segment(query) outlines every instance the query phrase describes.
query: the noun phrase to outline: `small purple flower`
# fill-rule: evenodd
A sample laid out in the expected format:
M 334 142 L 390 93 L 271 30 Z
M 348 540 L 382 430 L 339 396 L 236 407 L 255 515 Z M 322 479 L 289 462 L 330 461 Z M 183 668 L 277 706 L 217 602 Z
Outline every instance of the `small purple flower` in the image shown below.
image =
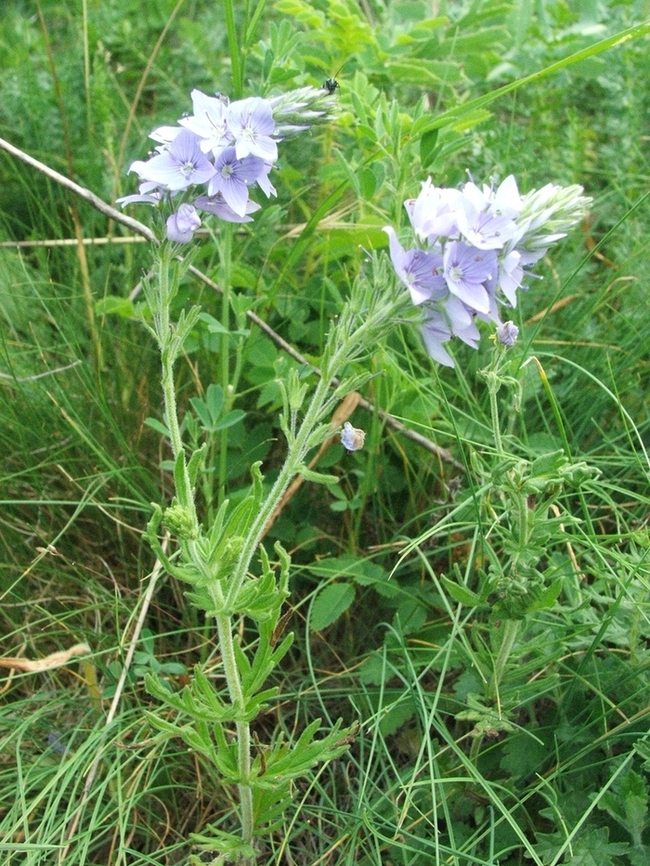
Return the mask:
M 475 207 L 469 199 L 463 197 L 457 215 L 459 229 L 465 239 L 473 246 L 483 250 L 500 249 L 517 233 L 517 225 L 510 217 L 490 211 L 482 212 Z
M 193 115 L 183 117 L 177 126 L 160 126 L 150 134 L 158 144 L 149 159 L 134 161 L 129 170 L 137 173 L 142 182 L 138 194 L 117 199 L 120 204 L 143 203 L 168 206 L 175 195 L 196 186 L 194 204 L 181 207 L 167 222 L 168 237 L 180 243 L 188 242 L 200 222 L 195 210 L 186 210 L 197 207 L 227 221 L 241 223 L 251 221 L 249 215 L 260 207 L 249 199 L 249 190 L 257 185 L 267 197 L 275 196 L 276 192 L 269 175 L 278 154 L 277 140 L 306 129 L 314 124 L 327 122 L 333 114 L 336 102 L 318 88 L 307 87 L 287 92 L 270 100 L 254 97 L 232 103 L 220 94 L 213 98 L 196 89 L 192 93 Z M 187 193 L 181 200 L 191 198 Z
M 236 156 L 239 160 L 249 155 L 257 156 L 268 162 L 274 163 L 277 159 L 277 142 L 271 137 L 275 132 L 275 123 L 271 106 L 269 102 L 259 97 L 252 97 L 231 104 L 228 122 L 228 126 L 235 139 Z
M 119 203 L 123 207 L 129 204 L 136 203 L 145 203 L 153 205 L 158 205 L 162 197 L 162 192 L 156 183 L 146 181 L 140 184 L 138 194 L 134 194 L 116 199 L 116 203 Z
M 169 217 L 166 223 L 167 229 L 166 233 L 168 240 L 181 244 L 189 243 L 192 239 L 195 231 L 201 226 L 201 220 L 196 211 L 195 207 L 187 203 L 184 203 L 179 206 L 178 210 Z
M 519 333 L 518 327 L 511 321 L 507 321 L 499 326 L 496 331 L 497 340 L 507 348 L 511 348 L 515 343 Z
M 473 349 L 478 349 L 478 343 L 480 339 L 480 333 L 475 323 L 471 322 L 467 327 L 455 329 L 453 335 L 457 337 Z
M 212 196 L 219 192 L 235 213 L 241 216 L 246 215 L 246 206 L 249 196 L 249 187 L 255 184 L 260 176 L 266 172 L 265 163 L 261 158 L 254 156 L 248 156 L 243 159 L 237 157 L 235 147 L 230 146 L 224 149 L 215 160 L 214 173 L 210 180 L 208 187 L 208 194 Z
M 346 421 L 343 426 L 343 429 L 340 435 L 341 443 L 344 447 L 350 453 L 354 451 L 362 449 L 364 445 L 366 433 L 362 429 L 353 427 L 351 423 Z
M 477 311 L 472 311 L 476 319 L 490 323 L 500 324 L 501 320 L 499 313 L 499 302 L 495 293 L 490 290 L 488 292 L 489 309 L 485 312 Z
M 422 334 L 428 353 L 433 359 L 446 366 L 450 367 L 454 367 L 454 361 L 448 353 L 443 347 L 443 344 L 449 341 L 452 337 L 452 333 L 443 315 L 437 312 L 430 312 L 421 328 Z
M 479 212 L 489 212 L 497 216 L 503 216 L 509 219 L 516 220 L 522 210 L 522 201 L 519 195 L 516 182 L 513 175 L 509 175 L 496 190 L 484 184 L 481 190 L 472 180 L 462 186 L 462 198 L 471 203 L 473 208 Z
M 484 284 L 494 279 L 497 267 L 497 258 L 494 250 L 480 250 L 462 242 L 451 241 L 446 244 L 444 256 L 444 275 L 450 290 L 454 294 L 469 307 L 479 312 L 486 313 L 490 311 L 490 301 L 487 290 Z
M 457 210 L 460 192 L 454 189 L 442 189 L 433 186 L 430 178 L 428 178 L 417 198 L 405 201 L 404 205 L 414 230 L 420 239 L 428 239 L 432 245 L 438 237 L 453 237 L 458 235 L 457 216 Z
M 386 226 L 383 230 L 388 234 L 391 259 L 396 273 L 402 282 L 406 285 L 410 292 L 412 301 L 416 306 L 429 301 L 442 299 L 448 295 L 448 289 L 442 271 L 443 259 L 441 255 L 417 249 L 406 251 L 402 248 L 392 227 Z
M 426 308 L 426 318 L 421 330 L 427 351 L 432 358 L 445 366 L 454 367 L 454 361 L 442 345 L 450 341 L 453 337 L 457 337 L 472 348 L 477 350 L 480 333 L 471 314 L 456 297 L 450 296 L 444 306 L 444 312 L 434 311 Z
M 511 323 L 501 324 L 500 305 L 516 306 L 517 296 L 528 268 L 541 258 L 551 244 L 565 235 L 568 228 L 578 222 L 590 200 L 582 195 L 582 188 L 576 185 L 564 188 L 551 184 L 521 197 L 514 177 L 510 174 L 496 189 L 494 184 L 479 187 L 471 180 L 459 189 L 436 188 L 429 177 L 417 197 L 404 203 L 417 239 L 428 242 L 429 249 L 404 250 L 391 227 L 384 227 L 389 237 L 391 258 L 397 277 L 408 286 L 413 304 L 423 306 L 425 317 L 422 332 L 429 355 L 444 365 L 455 366 L 444 345 L 455 336 L 476 349 L 479 337 L 478 320 L 497 324 L 499 340 L 514 341 L 517 329 Z
M 519 216 L 523 206 L 523 201 L 519 193 L 517 183 L 514 175 L 508 175 L 501 183 L 497 189 L 493 191 L 491 198 L 491 204 L 492 208 L 515 219 Z
M 509 302 L 515 308 L 517 303 L 517 298 L 516 294 L 521 285 L 524 274 L 523 268 L 521 262 L 522 256 L 518 251 L 514 250 L 499 260 L 499 266 L 498 285 Z
M 182 127 L 178 126 L 163 126 L 155 129 L 149 134 L 149 138 L 162 144 L 167 145 L 173 141 L 182 130 Z M 157 148 L 160 152 L 163 149 Z
M 476 326 L 473 325 L 474 317 L 470 309 L 458 298 L 451 293 L 444 304 L 444 313 L 454 335 Z
M 272 196 L 277 196 L 277 191 L 270 181 L 268 175 L 273 166 L 270 162 L 263 162 L 255 182 L 257 186 L 259 186 L 268 198 Z
M 137 161 L 132 164 L 130 171 L 136 171 L 142 180 L 151 181 L 172 191 L 185 189 L 191 185 L 205 183 L 215 174 L 215 169 L 201 150 L 199 137 L 189 130 L 182 130 L 163 151 L 146 162 Z
M 246 204 L 245 215 L 239 215 L 226 203 L 221 193 L 217 193 L 216 195 L 212 196 L 203 195 L 198 197 L 195 202 L 195 206 L 201 210 L 214 215 L 228 222 L 239 223 L 252 222 L 252 218 L 247 215 L 260 209 L 260 205 L 250 200 Z

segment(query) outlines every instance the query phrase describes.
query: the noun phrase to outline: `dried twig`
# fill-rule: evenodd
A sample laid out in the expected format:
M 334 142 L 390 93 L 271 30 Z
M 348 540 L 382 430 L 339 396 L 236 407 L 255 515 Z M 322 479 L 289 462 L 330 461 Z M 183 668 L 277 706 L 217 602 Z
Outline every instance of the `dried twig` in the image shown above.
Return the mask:
M 90 647 L 84 643 L 74 645 L 67 650 L 54 652 L 40 659 L 35 660 L 31 660 L 19 657 L 0 657 L 0 667 L 4 667 L 22 671 L 29 673 L 40 673 L 58 668 L 68 664 L 71 659 L 82 655 L 86 655 L 91 652 Z
M 48 376 L 57 374 L 64 371 L 72 368 L 82 363 L 81 359 L 77 359 L 77 360 L 67 365 L 29 376 L 23 377 L 17 377 L 11 374 L 0 372 L 0 378 L 6 379 L 18 383 L 23 383 L 40 379 Z
M 12 145 L 0 137 L 0 148 L 29 165 L 62 186 L 70 190 L 114 221 L 121 223 L 153 243 L 158 245 L 158 241 L 152 230 L 138 221 L 126 215 L 109 205 L 89 190 L 83 187 Z

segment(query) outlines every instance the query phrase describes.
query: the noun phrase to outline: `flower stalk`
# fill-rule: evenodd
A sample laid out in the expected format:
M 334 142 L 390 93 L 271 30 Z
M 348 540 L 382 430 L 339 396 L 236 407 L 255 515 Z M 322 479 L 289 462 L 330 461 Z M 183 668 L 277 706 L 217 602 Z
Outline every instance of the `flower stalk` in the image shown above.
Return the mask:
M 173 369 L 182 349 L 184 339 L 199 320 L 199 308 L 190 308 L 173 321 L 170 309 L 184 271 L 174 257 L 176 248 L 165 241 L 158 252 L 154 275 L 144 286 L 152 318 L 151 330 L 160 348 L 164 416 L 174 459 L 175 499 L 160 517 L 178 539 L 177 554 L 164 560 L 170 573 L 193 585 L 191 596 L 215 621 L 228 703 L 216 691 L 209 702 L 216 709 L 215 726 L 220 727 L 218 707 L 223 706 L 223 718 L 236 730 L 234 764 L 217 751 L 213 761 L 237 788 L 240 827 L 237 844 L 229 837 L 228 845 L 240 845 L 240 864 L 252 864 L 255 840 L 260 832 L 255 823 L 255 793 L 261 768 L 256 766 L 251 749 L 251 722 L 262 705 L 258 696 L 264 676 L 252 687 L 250 672 L 261 656 L 269 673 L 290 644 L 290 636 L 276 649 L 274 635 L 279 621 L 282 602 L 286 596 L 288 557 L 279 549 L 283 579 L 269 583 L 250 574 L 254 558 L 260 558 L 264 572 L 268 560 L 261 543 L 268 524 L 291 481 L 301 472 L 313 480 L 328 480 L 306 468 L 307 455 L 333 433 L 327 419 L 346 394 L 361 387 L 373 374 L 365 372 L 349 374 L 340 381 L 334 379 L 388 334 L 408 303 L 405 294 L 389 288 L 385 267 L 379 266 L 371 277 L 359 279 L 329 334 L 312 397 L 307 398 L 307 387 L 294 372 L 284 387 L 284 410 L 280 423 L 287 441 L 287 456 L 269 493 L 263 496 L 261 483 L 254 482 L 249 515 L 243 523 L 236 517 L 239 506 L 232 511 L 225 500 L 208 526 L 202 526 L 197 515 L 196 496 L 202 449 L 189 454 L 179 419 Z M 246 662 L 244 651 L 237 646 L 236 624 L 244 616 L 257 618 L 260 631 L 254 662 Z M 301 768 L 340 753 L 348 744 L 336 729 L 321 740 L 307 761 L 298 754 L 295 760 Z M 180 735 L 193 747 L 202 751 L 215 749 L 200 738 L 205 709 L 197 705 L 197 729 L 179 728 Z M 186 713 L 193 697 L 175 703 L 173 696 L 150 678 L 146 684 L 152 693 Z M 289 796 L 289 783 L 297 773 L 288 767 L 286 784 L 278 785 L 278 796 Z M 159 553 L 154 532 L 157 525 L 155 515 L 148 537 Z M 215 850 L 224 850 L 221 830 L 216 830 Z M 222 750 L 230 748 L 225 732 L 219 735 Z M 268 598 L 266 612 L 254 596 Z M 261 783 L 268 792 L 268 784 L 264 778 Z M 223 518 L 232 514 L 229 524 Z
M 231 393 L 230 382 L 230 331 L 232 244 L 233 234 L 231 226 L 226 225 L 223 230 L 220 242 L 220 277 L 222 288 L 221 323 L 223 331 L 220 337 L 219 369 L 221 385 L 225 401 L 226 412 L 231 408 L 233 398 Z M 218 477 L 219 505 L 224 501 L 227 476 L 228 442 L 228 429 L 222 429 L 220 436 L 219 465 Z

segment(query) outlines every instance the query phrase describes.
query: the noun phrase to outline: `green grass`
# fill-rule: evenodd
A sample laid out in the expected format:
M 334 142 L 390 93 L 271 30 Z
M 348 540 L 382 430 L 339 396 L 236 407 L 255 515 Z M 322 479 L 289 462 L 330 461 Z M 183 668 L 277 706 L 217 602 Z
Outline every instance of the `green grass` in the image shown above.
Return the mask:
M 505 448 L 514 459 L 528 462 L 558 449 L 592 474 L 550 493 L 542 567 L 548 584 L 558 581 L 557 596 L 527 611 L 500 676 L 494 676 L 508 617 L 489 579 L 508 562 L 513 505 L 500 491 L 488 391 L 479 373 L 491 360 L 487 328 L 478 352 L 453 344 L 456 370 L 441 369 L 426 357 L 415 329 L 402 323 L 369 357 L 374 377 L 362 396 L 451 453 L 457 464 L 446 463 L 358 407 L 350 420 L 367 431 L 366 449 L 351 456 L 332 445 L 317 467 L 340 478 L 336 489 L 303 483 L 268 534 L 290 550 L 294 645 L 274 675 L 279 697 L 253 724 L 260 743 L 296 739 L 313 718 L 361 725 L 347 753 L 295 783 L 291 808 L 263 845 L 258 864 L 630 866 L 646 866 L 650 849 L 648 710 L 650 615 L 648 309 L 647 33 L 571 64 L 569 57 L 646 20 L 642 3 L 574 4 L 440 4 L 448 23 L 432 21 L 425 3 L 282 2 L 254 7 L 235 4 L 238 52 L 231 62 L 223 5 L 191 0 L 145 4 L 110 0 L 70 4 L 6 0 L 0 12 L 0 136 L 111 202 L 135 189 L 127 166 L 148 151 L 147 133 L 189 111 L 192 88 L 229 93 L 273 93 L 337 75 L 341 113 L 337 123 L 286 145 L 273 179 L 279 195 L 235 236 L 232 286 L 239 311 L 253 310 L 308 360 L 318 363 L 327 333 L 368 253 L 386 246 L 381 226 L 403 220 L 402 203 L 430 172 L 439 186 L 516 174 L 522 192 L 548 183 L 581 183 L 594 199 L 587 221 L 544 258 L 513 316 L 522 331 L 510 367 L 522 386 L 520 410 L 505 387 L 498 395 Z M 144 673 L 157 672 L 177 691 L 200 665 L 219 685 L 220 659 L 213 626 L 189 605 L 180 583 L 162 573 L 147 596 L 155 559 L 143 535 L 153 503 L 168 503 L 173 490 L 167 444 L 146 418 L 161 419 L 159 358 L 138 317 L 143 297 L 123 306 L 149 265 L 147 244 L 121 242 L 129 232 L 3 151 L 0 165 L 0 547 L 2 655 L 36 659 L 86 641 L 92 656 L 43 673 L 0 670 L 0 862 L 15 865 L 184 864 L 193 848 L 189 834 L 237 828 L 233 799 L 214 768 L 180 741 L 156 730 L 145 713 L 175 720 L 144 688 Z M 241 421 L 210 443 L 213 472 L 206 477 L 201 507 L 214 512 L 221 464 L 233 502 L 244 495 L 255 459 L 272 482 L 284 457 L 278 381 L 301 366 L 241 315 L 249 334 L 230 340 Z M 220 342 L 198 328 L 176 375 L 181 417 L 220 380 Z M 484 107 L 440 129 L 435 157 L 423 166 L 414 118 L 438 116 L 482 97 Z M 188 276 L 175 312 L 191 301 L 220 321 L 221 297 Z M 219 283 L 218 229 L 198 246 L 195 266 Z M 558 70 L 493 99 L 496 90 L 555 64 Z M 115 242 L 47 247 L 44 241 L 76 238 Z M 255 630 L 242 621 L 241 645 L 255 645 Z

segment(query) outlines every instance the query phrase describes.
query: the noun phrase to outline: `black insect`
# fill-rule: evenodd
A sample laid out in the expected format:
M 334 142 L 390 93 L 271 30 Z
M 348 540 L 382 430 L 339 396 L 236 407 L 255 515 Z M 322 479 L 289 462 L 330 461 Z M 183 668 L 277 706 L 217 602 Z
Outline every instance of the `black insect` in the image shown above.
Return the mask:
M 336 72 L 323 83 L 322 87 L 329 95 L 333 95 L 340 86 L 339 82 L 337 81 L 337 77 L 345 65 L 347 61 L 344 61 L 339 67 Z
M 322 84 L 322 89 L 325 89 L 330 95 L 334 94 L 336 90 L 340 88 L 338 81 L 334 78 L 329 78 Z

